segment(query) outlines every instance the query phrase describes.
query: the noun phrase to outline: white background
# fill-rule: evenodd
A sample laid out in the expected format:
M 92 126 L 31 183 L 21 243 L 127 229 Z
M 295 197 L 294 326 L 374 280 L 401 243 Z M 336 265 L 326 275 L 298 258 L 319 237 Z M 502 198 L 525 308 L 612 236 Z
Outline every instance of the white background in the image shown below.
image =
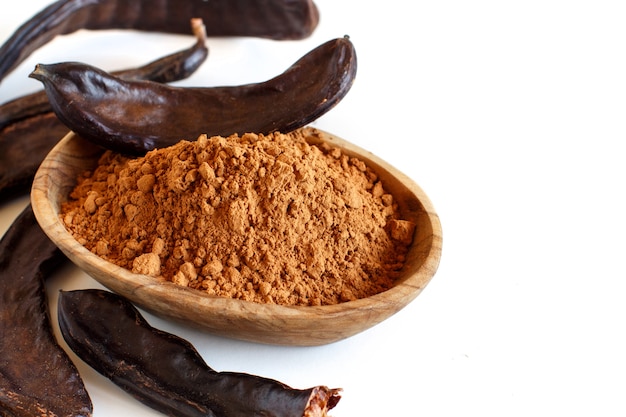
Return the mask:
M 177 84 L 206 86 L 263 81 L 281 72 L 310 49 L 334 37 L 350 34 L 359 56 L 358 78 L 346 99 L 314 124 L 377 154 L 415 180 L 431 198 L 443 226 L 443 254 L 437 274 L 420 296 L 402 311 L 376 327 L 344 341 L 320 347 L 302 348 L 267 346 L 215 337 L 147 315 L 152 324 L 190 340 L 214 369 L 247 372 L 275 378 L 299 388 L 320 384 L 344 388 L 344 396 L 332 415 L 345 417 L 380 416 L 626 416 L 626 302 L 626 221 L 624 143 L 626 139 L 626 8 L 622 1 L 533 1 L 349 1 L 317 0 L 322 20 L 312 38 L 296 42 L 277 42 L 254 39 L 211 39 L 209 59 L 194 76 Z M 27 76 L 37 62 L 80 60 L 112 70 L 139 65 L 192 44 L 189 36 L 108 32 L 65 35 L 39 50 L 0 84 L 0 102 L 41 87 Z M 161 415 L 131 398 L 76 359 L 94 403 L 94 417 Z M 0 19 L 0 43 L 18 26 L 49 2 L 32 0 L 4 7 Z M 96 282 L 71 266 L 57 273 L 48 286 L 53 309 L 58 289 L 100 287 Z M 0 229 L 3 233 L 28 200 L 20 199 L 0 204 Z

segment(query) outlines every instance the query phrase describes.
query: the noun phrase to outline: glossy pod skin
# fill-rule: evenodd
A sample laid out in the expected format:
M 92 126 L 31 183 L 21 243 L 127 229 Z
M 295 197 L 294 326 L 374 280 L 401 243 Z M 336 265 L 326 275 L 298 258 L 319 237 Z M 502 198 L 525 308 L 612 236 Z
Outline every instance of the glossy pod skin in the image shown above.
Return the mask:
M 265 134 L 277 131 L 286 133 L 309 124 L 334 107 L 349 91 L 356 75 L 357 63 L 355 47 L 347 36 L 328 41 L 310 51 L 281 74 L 265 82 L 236 86 L 214 87 L 177 87 L 145 81 L 124 81 L 101 70 L 81 63 L 38 64 L 30 76 L 42 82 L 54 112 L 70 129 L 84 138 L 112 150 L 129 154 L 143 154 L 153 149 L 169 146 L 183 139 L 194 140 L 201 134 L 226 136 L 251 132 Z
M 152 327 L 127 299 L 108 291 L 93 289 L 60 292 L 58 312 L 61 332 L 68 345 L 81 359 L 141 402 L 170 416 L 187 417 L 230 417 L 253 416 L 276 417 L 322 417 L 340 401 L 339 390 L 320 386 L 303 390 L 293 389 L 278 381 L 244 373 L 218 372 L 209 367 L 193 346 L 187 341 L 177 336 Z
M 6 103 L 0 107 L 0 201 L 13 196 L 27 193 L 30 189 L 35 172 L 52 147 L 68 132 L 69 128 L 58 119 L 52 110 L 45 91 L 42 91 L 24 96 Z M 172 82 L 189 77 L 204 63 L 208 55 L 208 49 L 206 45 L 206 35 L 202 21 L 198 19 L 192 19 L 192 29 L 197 41 L 190 47 L 163 57 L 138 68 L 114 72 L 120 78 L 130 80 L 148 80 L 164 83 Z
M 310 35 L 317 26 L 320 14 L 312 0 L 212 0 L 208 1 L 196 0 L 59 0 L 49 5 L 20 26 L 0 48 L 0 81 L 34 51 L 59 35 L 73 33 L 80 29 L 98 30 L 111 29 L 131 29 L 143 31 L 183 34 L 187 33 L 189 18 L 202 18 L 207 26 L 207 34 L 212 37 L 235 36 L 244 36 L 277 39 L 301 39 Z
M 65 352 L 57 343 L 51 325 L 44 283 L 44 279 L 67 259 L 40 228 L 29 205 L 27 206 L 0 240 L 0 415 L 14 417 L 51 416 L 64 417 L 91 416 L 92 404 L 78 371 Z

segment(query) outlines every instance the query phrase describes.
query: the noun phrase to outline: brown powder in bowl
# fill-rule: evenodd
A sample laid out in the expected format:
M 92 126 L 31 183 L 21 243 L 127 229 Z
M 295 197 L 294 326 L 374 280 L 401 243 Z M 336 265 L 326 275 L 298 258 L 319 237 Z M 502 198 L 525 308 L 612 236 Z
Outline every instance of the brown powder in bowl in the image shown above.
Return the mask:
M 403 264 L 415 227 L 413 223 L 399 219 L 393 197 L 385 191 L 376 174 L 362 161 L 324 144 L 318 146 L 307 144 L 306 135 L 316 134 L 314 130 L 308 129 L 285 134 L 231 136 L 227 138 L 201 136 L 194 142 L 183 141 L 171 147 L 152 151 L 143 157 L 131 159 L 110 151 L 104 152 L 95 170 L 83 174 L 69 201 L 62 206 L 61 216 L 66 226 L 79 242 L 102 258 L 135 272 L 158 277 L 214 295 L 258 302 L 288 305 L 327 305 L 367 297 L 390 288 Z

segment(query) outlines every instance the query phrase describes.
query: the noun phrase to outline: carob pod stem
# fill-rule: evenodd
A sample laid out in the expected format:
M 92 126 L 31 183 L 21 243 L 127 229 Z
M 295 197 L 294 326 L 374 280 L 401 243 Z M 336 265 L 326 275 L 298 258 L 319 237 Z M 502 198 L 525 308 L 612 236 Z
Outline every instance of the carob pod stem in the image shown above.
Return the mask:
M 20 26 L 0 48 L 0 81 L 34 51 L 59 35 L 72 33 L 80 29 L 100 30 L 109 29 L 131 29 L 146 31 L 183 34 L 187 32 L 189 19 L 194 17 L 204 19 L 209 36 L 245 36 L 275 39 L 301 39 L 310 35 L 318 24 L 319 14 L 316 5 L 310 0 L 212 0 L 208 1 L 194 0 L 60 0 L 49 5 Z
M 51 325 L 44 283 L 44 278 L 66 259 L 54 243 L 46 236 L 37 223 L 31 207 L 27 206 L 0 240 L 0 415 L 16 417 L 49 416 L 65 417 L 90 416 L 92 412 L 92 403 L 75 366 L 55 339 Z
M 28 192 L 37 169 L 50 150 L 70 129 L 59 120 L 53 112 L 44 90 L 19 98 L 0 106 L 0 200 L 16 195 Z M 193 46 L 161 58 L 138 68 L 115 72 L 122 79 L 137 80 L 147 79 L 153 81 L 166 83 L 186 78 L 196 71 L 208 56 L 208 49 L 206 45 L 206 35 L 203 23 L 200 19 L 192 19 L 191 24 L 196 40 Z
M 224 417 L 258 416 L 273 417 L 322 417 L 340 401 L 339 389 L 332 389 L 322 386 L 302 390 L 294 389 L 278 381 L 244 373 L 218 372 L 209 367 L 191 343 L 177 336 L 152 327 L 128 300 L 112 292 L 96 289 L 60 291 L 58 308 L 59 324 L 62 335 L 72 350 L 85 362 L 143 403 L 168 415 L 183 417 L 217 416 Z
M 38 64 L 30 76 L 42 82 L 54 112 L 69 128 L 84 138 L 112 150 L 130 154 L 143 154 L 153 149 L 169 146 L 183 139 L 194 140 L 201 134 L 227 136 L 252 132 L 266 134 L 276 131 L 286 133 L 309 124 L 334 107 L 349 91 L 356 75 L 357 63 L 355 47 L 347 36 L 328 41 L 310 51 L 281 74 L 265 82 L 235 86 L 213 87 L 177 87 L 145 81 L 124 81 L 97 68 L 85 64 L 68 62 L 48 65 Z

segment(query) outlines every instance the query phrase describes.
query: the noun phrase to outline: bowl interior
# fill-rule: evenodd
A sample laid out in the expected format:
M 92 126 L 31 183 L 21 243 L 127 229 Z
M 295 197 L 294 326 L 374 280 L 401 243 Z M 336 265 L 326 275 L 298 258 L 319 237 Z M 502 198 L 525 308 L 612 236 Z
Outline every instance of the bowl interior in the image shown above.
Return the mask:
M 404 218 L 412 221 L 417 225 L 413 241 L 401 276 L 394 287 L 382 293 L 366 298 L 334 305 L 310 307 L 262 304 L 217 297 L 148 276 L 136 274 L 106 261 L 89 251 L 72 237 L 59 218 L 60 208 L 74 187 L 79 174 L 94 167 L 103 150 L 71 132 L 59 142 L 42 163 L 35 177 L 31 195 L 33 210 L 42 229 L 76 265 L 109 289 L 128 298 L 142 308 L 162 317 L 177 320 L 222 336 L 263 343 L 299 346 L 321 345 L 344 339 L 374 326 L 402 309 L 418 295 L 435 274 L 440 260 L 442 239 L 440 221 L 429 199 L 417 184 L 381 159 L 334 135 L 311 128 L 310 143 L 329 142 L 351 156 L 357 156 L 377 172 L 385 187 L 394 197 Z

